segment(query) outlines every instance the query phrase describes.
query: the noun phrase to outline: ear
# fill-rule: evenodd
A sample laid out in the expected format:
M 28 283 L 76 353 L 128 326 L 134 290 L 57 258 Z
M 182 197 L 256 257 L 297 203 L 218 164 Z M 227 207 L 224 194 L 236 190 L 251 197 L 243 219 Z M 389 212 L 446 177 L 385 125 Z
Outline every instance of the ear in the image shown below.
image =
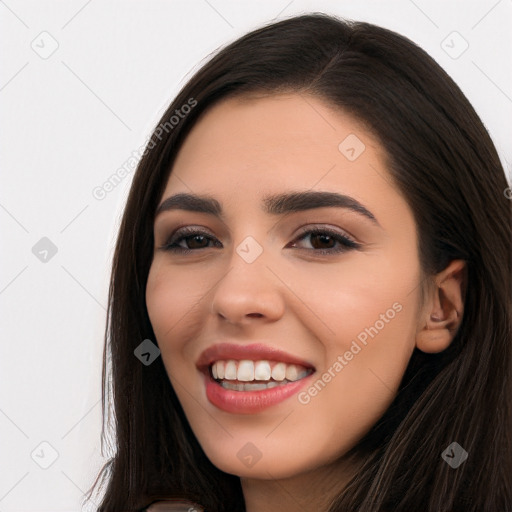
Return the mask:
M 437 353 L 446 349 L 452 342 L 462 321 L 464 305 L 464 300 L 467 281 L 467 268 L 464 260 L 453 260 L 445 269 L 435 276 L 433 286 L 420 319 L 419 329 L 416 335 L 416 347 L 420 350 L 427 353 Z

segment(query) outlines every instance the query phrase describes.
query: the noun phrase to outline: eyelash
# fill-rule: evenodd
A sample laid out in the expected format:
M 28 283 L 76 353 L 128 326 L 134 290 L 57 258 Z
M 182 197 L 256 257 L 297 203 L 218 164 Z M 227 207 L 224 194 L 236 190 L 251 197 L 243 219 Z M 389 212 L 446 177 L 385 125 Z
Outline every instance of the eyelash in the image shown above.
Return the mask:
M 305 249 L 305 250 L 324 255 L 329 255 L 347 252 L 351 250 L 357 250 L 361 248 L 361 244 L 357 243 L 352 239 L 334 230 L 326 228 L 304 228 L 299 236 L 291 243 L 295 243 L 304 239 L 309 235 L 327 235 L 332 238 L 342 246 L 342 248 L 334 249 L 335 248 L 323 249 Z M 170 252 L 182 254 L 187 254 L 204 249 L 208 249 L 212 247 L 205 247 L 197 249 L 190 249 L 181 247 L 177 244 L 183 240 L 199 235 L 206 237 L 209 241 L 214 241 L 214 237 L 203 231 L 193 228 L 189 228 L 185 227 L 176 232 L 167 243 L 160 247 L 159 249 Z

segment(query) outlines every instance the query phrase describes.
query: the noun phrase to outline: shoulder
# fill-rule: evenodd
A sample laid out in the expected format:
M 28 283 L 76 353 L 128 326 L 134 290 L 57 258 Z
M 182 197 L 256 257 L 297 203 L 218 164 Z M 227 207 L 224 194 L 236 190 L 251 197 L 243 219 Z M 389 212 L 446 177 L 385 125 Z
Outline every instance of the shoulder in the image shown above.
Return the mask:
M 195 503 L 188 501 L 168 500 L 164 500 L 153 503 L 143 512 L 204 512 L 204 509 Z

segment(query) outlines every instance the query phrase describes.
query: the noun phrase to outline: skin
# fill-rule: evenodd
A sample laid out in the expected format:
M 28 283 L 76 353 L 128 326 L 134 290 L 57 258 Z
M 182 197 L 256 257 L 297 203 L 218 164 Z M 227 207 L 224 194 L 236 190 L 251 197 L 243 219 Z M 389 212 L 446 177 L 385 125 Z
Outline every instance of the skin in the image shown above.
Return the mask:
M 327 509 L 329 497 L 340 490 L 359 465 L 342 457 L 372 427 L 392 402 L 415 346 L 430 353 L 446 349 L 462 320 L 464 263 L 456 260 L 429 281 L 421 273 L 417 248 L 417 231 L 412 212 L 387 171 L 384 149 L 358 120 L 312 96 L 289 94 L 228 99 L 212 107 L 195 125 L 178 154 L 161 200 L 180 192 L 212 196 L 221 203 L 225 217 L 181 210 L 166 211 L 156 217 L 154 228 L 155 250 L 146 290 L 148 312 L 168 375 L 195 435 L 210 460 L 221 470 L 241 477 L 248 512 L 282 510 Z M 207 400 L 202 376 L 194 365 L 203 350 L 218 342 L 246 343 L 259 342 L 276 347 L 314 364 L 316 382 L 350 348 L 353 341 L 398 302 L 401 308 L 331 380 L 307 404 L 298 402 L 297 395 L 255 414 L 231 414 L 218 409 Z M 353 197 L 373 213 L 379 224 L 346 208 L 326 207 L 283 215 L 270 215 L 262 210 L 263 195 L 307 190 L 339 192 Z M 321 255 L 319 249 L 331 246 L 310 235 L 300 240 L 299 226 L 332 228 L 361 243 L 361 249 Z M 161 250 L 179 226 L 194 226 L 220 242 L 222 247 L 181 239 L 181 247 L 201 247 L 185 255 Z M 337 147 L 349 134 L 354 134 L 365 144 L 365 150 L 352 162 Z M 235 250 L 250 235 L 263 247 L 262 255 L 249 264 Z M 249 468 L 236 455 L 248 441 L 258 448 L 262 458 Z M 426 288 L 426 301 L 420 302 L 420 288 Z

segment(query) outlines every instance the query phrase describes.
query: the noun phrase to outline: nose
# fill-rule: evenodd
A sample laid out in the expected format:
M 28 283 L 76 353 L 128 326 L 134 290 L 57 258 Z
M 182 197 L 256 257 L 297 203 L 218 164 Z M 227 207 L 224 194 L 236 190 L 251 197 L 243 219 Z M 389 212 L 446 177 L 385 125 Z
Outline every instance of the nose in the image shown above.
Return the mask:
M 268 268 L 265 259 L 261 256 L 255 261 L 248 263 L 234 251 L 230 262 L 229 269 L 214 288 L 212 300 L 212 313 L 230 324 L 247 325 L 259 318 L 258 322 L 274 322 L 283 316 L 285 305 L 282 284 Z

